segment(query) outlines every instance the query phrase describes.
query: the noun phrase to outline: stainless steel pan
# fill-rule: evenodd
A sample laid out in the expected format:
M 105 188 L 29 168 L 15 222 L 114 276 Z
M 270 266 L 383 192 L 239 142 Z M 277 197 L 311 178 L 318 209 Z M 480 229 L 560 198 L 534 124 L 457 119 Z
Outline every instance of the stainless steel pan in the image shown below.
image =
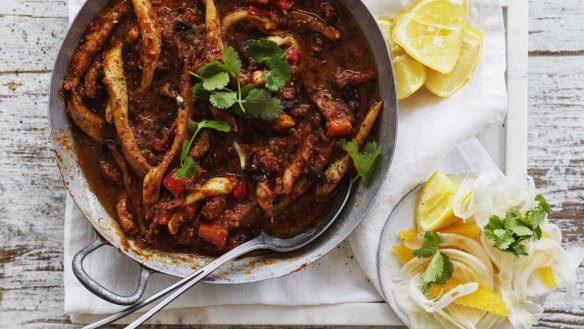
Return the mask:
M 83 284 L 91 291 L 102 298 L 117 304 L 131 304 L 139 300 L 143 293 L 149 275 L 154 272 L 161 272 L 180 277 L 184 277 L 212 260 L 208 257 L 178 253 L 168 253 L 140 248 L 139 244 L 125 238 L 115 219 L 107 212 L 90 186 L 79 164 L 80 160 L 76 152 L 70 123 L 67 117 L 62 85 L 65 72 L 80 38 L 90 20 L 107 5 L 109 1 L 99 0 L 88 0 L 79 13 L 69 31 L 58 54 L 51 80 L 49 110 L 51 137 L 57 161 L 65 185 L 78 206 L 98 233 L 98 239 L 80 251 L 75 257 L 73 263 L 73 271 Z M 377 169 L 376 175 L 368 189 L 360 185 L 353 189 L 345 207 L 341 210 L 336 222 L 316 241 L 298 251 L 281 255 L 271 254 L 242 258 L 234 261 L 223 270 L 218 271 L 207 279 L 208 282 L 227 284 L 254 282 L 279 277 L 300 270 L 329 252 L 348 236 L 366 214 L 373 203 L 381 185 L 388 172 L 395 148 L 397 127 L 397 104 L 393 73 L 386 43 L 373 17 L 362 2 L 357 0 L 338 0 L 337 2 L 355 16 L 359 26 L 364 33 L 366 40 L 373 52 L 378 72 L 378 87 L 385 104 L 378 120 L 379 129 L 378 140 L 384 155 Z M 140 264 L 143 269 L 136 292 L 129 296 L 121 296 L 108 290 L 96 282 L 83 270 L 82 261 L 89 253 L 107 244 L 112 245 Z M 336 200 L 326 216 L 336 215 L 343 200 Z M 355 206 L 359 202 L 360 206 Z

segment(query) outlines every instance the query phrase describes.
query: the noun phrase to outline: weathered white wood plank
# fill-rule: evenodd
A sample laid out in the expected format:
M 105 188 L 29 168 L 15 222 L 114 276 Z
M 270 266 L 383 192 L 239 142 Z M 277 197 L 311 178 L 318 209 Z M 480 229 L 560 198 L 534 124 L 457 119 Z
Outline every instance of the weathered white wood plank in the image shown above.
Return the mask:
M 529 2 L 529 45 L 530 55 L 553 54 L 584 54 L 584 24 L 581 23 L 584 21 L 584 2 L 580 0 L 534 0 Z
M 21 0 L 17 1 L 3 0 L 0 6 L 0 16 L 19 16 L 21 17 L 26 16 L 38 18 L 54 17 L 59 18 L 67 18 L 66 6 L 66 2 L 62 0 Z

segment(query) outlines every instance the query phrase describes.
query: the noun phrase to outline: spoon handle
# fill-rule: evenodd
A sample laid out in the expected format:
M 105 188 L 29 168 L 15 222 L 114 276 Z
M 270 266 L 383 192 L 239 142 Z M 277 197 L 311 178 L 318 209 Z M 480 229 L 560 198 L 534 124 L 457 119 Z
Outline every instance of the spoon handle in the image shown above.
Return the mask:
M 103 326 L 125 317 L 146 306 L 166 295 L 174 290 L 174 293 L 138 319 L 125 328 L 135 328 L 159 311 L 194 285 L 209 275 L 222 265 L 235 258 L 251 251 L 265 248 L 266 246 L 259 236 L 224 254 L 203 267 L 194 272 L 178 282 L 154 295 L 147 298 L 115 314 L 86 326 L 82 329 L 92 329 L 99 328 Z

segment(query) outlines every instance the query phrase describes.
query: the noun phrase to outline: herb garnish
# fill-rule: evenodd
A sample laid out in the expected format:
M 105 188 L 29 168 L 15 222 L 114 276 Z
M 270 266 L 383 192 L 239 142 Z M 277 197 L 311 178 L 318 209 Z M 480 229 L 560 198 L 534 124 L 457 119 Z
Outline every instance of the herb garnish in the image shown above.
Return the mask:
M 192 157 L 188 156 L 191 147 L 194 140 L 200 131 L 205 128 L 213 129 L 222 132 L 229 132 L 231 129 L 230 125 L 224 122 L 211 120 L 204 120 L 200 122 L 196 122 L 189 119 L 188 122 L 188 128 L 192 133 L 191 139 L 183 142 L 180 157 L 180 163 L 181 167 L 176 171 L 176 176 L 180 179 L 184 180 L 193 176 L 198 166 Z
M 267 120 L 274 120 L 283 112 L 283 105 L 278 97 L 272 97 L 271 92 L 280 90 L 290 78 L 290 68 L 286 58 L 286 52 L 278 47 L 276 43 L 262 38 L 251 42 L 247 49 L 248 54 L 257 62 L 265 65 L 270 69 L 265 78 L 265 88 L 258 88 L 251 85 L 242 86 L 239 76 L 242 65 L 240 58 L 233 47 L 225 47 L 222 56 L 223 63 L 215 60 L 200 67 L 196 73 L 189 73 L 201 81 L 193 86 L 192 91 L 194 97 L 207 100 L 214 106 L 221 109 L 232 109 L 235 113 L 252 118 Z M 230 74 L 232 74 L 237 83 L 237 90 L 232 90 L 227 87 L 230 81 Z
M 343 148 L 349 155 L 352 159 L 357 172 L 355 180 L 361 177 L 365 186 L 368 186 L 375 168 L 381 157 L 381 151 L 378 144 L 375 142 L 369 142 L 364 145 L 361 152 L 359 152 L 359 148 L 355 140 L 348 142 L 342 140 Z
M 439 251 L 439 247 L 442 242 L 442 240 L 439 235 L 428 230 L 424 235 L 424 242 L 422 247 L 413 251 L 413 255 L 418 258 L 427 258 L 432 257 L 431 261 L 419 280 L 422 285 L 422 292 L 427 293 L 432 286 L 436 284 L 445 284 L 447 280 L 452 277 L 453 269 L 453 265 L 448 256 L 445 254 Z
M 491 216 L 488 223 L 484 229 L 485 237 L 494 241 L 494 247 L 502 251 L 512 253 L 517 256 L 524 255 L 528 255 L 526 247 L 520 242 L 532 238 L 536 240 L 541 239 L 542 233 L 540 226 L 546 215 L 551 212 L 551 207 L 541 195 L 536 195 L 535 200 L 539 202 L 538 206 L 528 211 L 523 216 L 518 210 L 514 209 L 509 210 L 506 214 L 504 220 L 495 215 Z

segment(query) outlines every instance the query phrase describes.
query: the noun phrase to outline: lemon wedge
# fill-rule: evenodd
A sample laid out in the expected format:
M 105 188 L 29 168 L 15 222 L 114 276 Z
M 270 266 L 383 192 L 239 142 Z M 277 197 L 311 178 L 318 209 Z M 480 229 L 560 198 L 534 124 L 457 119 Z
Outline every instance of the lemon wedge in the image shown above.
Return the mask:
M 411 56 L 423 64 L 441 73 L 449 73 L 454 68 L 461 49 L 463 36 L 468 14 L 468 0 L 418 0 L 410 7 L 402 12 L 396 17 L 392 32 L 394 41 L 402 47 Z
M 455 299 L 453 303 L 462 306 L 470 307 L 489 312 L 501 316 L 508 316 L 508 310 L 505 303 L 498 294 L 479 284 L 478 289 L 472 293 Z M 454 279 L 450 279 L 443 285 L 435 285 L 430 290 L 430 295 L 437 297 L 464 283 Z
M 388 19 L 379 19 L 378 24 L 383 34 L 388 45 L 393 66 L 397 92 L 397 96 L 399 100 L 406 98 L 411 95 L 424 85 L 427 75 L 427 68 L 407 54 L 398 44 L 394 42 L 391 33 L 393 22 Z
M 451 179 L 439 171 L 435 171 L 422 188 L 417 202 L 415 214 L 416 223 L 419 230 L 424 231 L 435 231 L 453 224 L 461 220 L 453 214 L 453 202 L 454 196 L 459 186 Z
M 428 73 L 425 83 L 426 88 L 436 95 L 442 97 L 448 97 L 461 88 L 468 82 L 474 71 L 477 65 L 482 52 L 483 40 L 483 36 L 481 32 L 467 26 L 465 29 L 461 50 L 456 64 L 451 72 L 446 74 L 430 69 Z

